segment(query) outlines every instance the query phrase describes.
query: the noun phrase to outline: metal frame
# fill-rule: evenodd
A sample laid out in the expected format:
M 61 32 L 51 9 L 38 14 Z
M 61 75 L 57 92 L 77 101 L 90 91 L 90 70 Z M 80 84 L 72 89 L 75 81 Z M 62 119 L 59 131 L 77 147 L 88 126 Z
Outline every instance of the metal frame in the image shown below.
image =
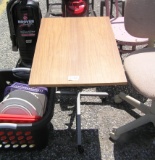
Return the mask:
M 75 96 L 76 94 L 77 98 L 77 105 L 76 120 L 76 124 L 77 140 L 77 145 L 79 153 L 83 153 L 84 151 L 83 147 L 82 146 L 82 141 L 81 137 L 82 139 L 81 130 L 81 102 L 80 100 L 81 96 L 98 96 L 102 98 L 104 98 L 108 96 L 108 93 L 104 92 L 80 92 L 76 93 L 78 92 L 61 91 L 56 91 L 56 95 L 67 95 L 69 96 L 73 95 Z
M 113 9 L 113 4 L 116 2 L 114 0 L 110 0 L 110 15 L 112 15 Z M 117 2 L 122 3 L 122 16 L 124 16 L 124 10 L 125 4 L 125 0 L 120 0 Z

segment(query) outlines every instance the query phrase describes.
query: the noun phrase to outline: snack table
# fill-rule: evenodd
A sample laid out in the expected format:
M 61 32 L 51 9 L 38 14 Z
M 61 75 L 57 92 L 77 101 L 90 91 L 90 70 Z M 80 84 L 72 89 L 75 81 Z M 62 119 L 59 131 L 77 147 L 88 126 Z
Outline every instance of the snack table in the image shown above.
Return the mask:
M 66 87 L 93 86 L 99 86 L 122 85 L 126 85 L 127 81 L 120 56 L 111 26 L 110 21 L 108 17 L 87 17 L 71 18 L 67 17 L 65 18 L 42 18 L 40 29 L 37 42 L 30 76 L 29 85 L 31 86 Z M 80 109 L 77 105 L 77 116 L 78 122 L 77 126 L 78 134 L 78 146 L 82 145 L 81 144 L 80 119 Z M 80 95 L 86 95 L 86 93 L 78 93 L 77 99 L 77 103 L 79 103 Z M 101 95 L 106 96 L 106 93 L 102 93 L 92 93 L 92 95 Z M 88 95 L 91 95 L 89 92 Z

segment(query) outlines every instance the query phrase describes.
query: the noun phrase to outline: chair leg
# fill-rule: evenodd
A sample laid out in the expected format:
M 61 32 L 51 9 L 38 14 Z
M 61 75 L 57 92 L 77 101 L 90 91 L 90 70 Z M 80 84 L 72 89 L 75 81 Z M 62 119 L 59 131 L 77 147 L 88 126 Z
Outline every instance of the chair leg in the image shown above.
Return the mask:
M 131 105 L 138 109 L 142 112 L 146 114 L 153 113 L 153 112 L 154 111 L 150 111 L 154 109 L 151 109 L 155 107 L 153 107 L 149 108 L 148 106 L 143 103 L 142 103 L 134 98 L 130 96 L 125 94 L 126 93 L 121 92 L 117 95 L 115 95 L 114 99 L 115 103 L 121 103 L 122 101 L 123 100 L 127 102 Z M 155 110 L 154 112 L 155 113 Z
M 143 125 L 147 123 L 151 122 L 149 113 L 148 115 L 143 116 L 125 125 L 118 128 L 113 128 L 112 133 L 111 131 L 110 136 L 113 140 L 117 140 L 120 136 L 122 134 L 131 130 L 133 130 L 133 129 Z
M 149 107 L 146 105 L 137 100 L 130 96 L 125 94 L 126 93 L 120 92 L 119 94 L 114 97 L 115 102 L 120 103 L 122 99 L 123 100 L 124 100 L 142 112 L 146 114 L 145 115 L 125 125 L 118 128 L 113 128 L 112 133 L 111 131 L 110 136 L 113 140 L 117 140 L 120 136 L 122 134 L 131 130 L 147 123 L 152 122 L 154 125 L 155 127 L 155 102 L 153 99 L 152 102 L 151 107 Z

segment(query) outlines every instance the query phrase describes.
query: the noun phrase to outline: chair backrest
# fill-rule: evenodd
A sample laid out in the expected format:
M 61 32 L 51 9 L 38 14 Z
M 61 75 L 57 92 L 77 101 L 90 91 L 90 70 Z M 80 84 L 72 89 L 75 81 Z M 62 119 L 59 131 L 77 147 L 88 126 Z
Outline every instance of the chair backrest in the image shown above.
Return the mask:
M 133 36 L 143 38 L 155 39 L 155 0 L 126 0 L 125 5 L 125 16 L 124 14 L 125 22 L 125 27 L 128 32 Z

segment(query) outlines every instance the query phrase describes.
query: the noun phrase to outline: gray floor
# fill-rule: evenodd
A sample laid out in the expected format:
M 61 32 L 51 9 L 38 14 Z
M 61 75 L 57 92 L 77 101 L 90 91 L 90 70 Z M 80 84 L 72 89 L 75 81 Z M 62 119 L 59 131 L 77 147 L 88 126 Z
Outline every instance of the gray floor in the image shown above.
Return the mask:
M 81 108 L 82 122 L 82 141 L 85 151 L 83 154 L 79 154 L 76 147 L 76 134 L 75 125 L 76 101 L 75 97 L 66 97 L 64 96 L 56 98 L 55 101 L 54 115 L 49 126 L 50 137 L 49 138 L 48 145 L 43 150 L 23 151 L 25 150 L 12 151 L 6 150 L 0 151 L 0 160 L 14 160 L 18 159 L 23 160 L 155 160 L 155 129 L 151 123 L 141 127 L 122 135 L 117 141 L 112 141 L 109 137 L 109 133 L 114 126 L 120 126 L 129 122 L 140 116 L 140 112 L 124 102 L 120 104 L 115 104 L 113 100 L 113 96 L 121 91 L 128 93 L 136 98 L 143 101 L 148 101 L 145 98 L 137 93 L 130 84 L 128 86 L 120 87 L 122 86 L 102 87 L 98 86 L 98 87 L 81 88 L 82 90 L 87 91 L 105 91 L 109 93 L 109 96 L 106 101 L 102 103 L 101 99 L 98 97 L 85 97 L 81 98 L 82 104 Z M 0 69 L 9 68 L 13 68 L 17 61 L 19 56 L 18 52 L 11 52 L 11 44 L 7 20 L 6 13 L 1 5 L 4 0 L 0 0 L 0 34 Z M 44 17 L 46 11 L 45 6 L 45 1 L 39 3 Z M 95 0 L 95 10 L 99 16 L 99 0 Z M 52 123 L 54 127 L 54 130 L 52 130 Z M 71 89 L 76 91 L 76 88 Z

